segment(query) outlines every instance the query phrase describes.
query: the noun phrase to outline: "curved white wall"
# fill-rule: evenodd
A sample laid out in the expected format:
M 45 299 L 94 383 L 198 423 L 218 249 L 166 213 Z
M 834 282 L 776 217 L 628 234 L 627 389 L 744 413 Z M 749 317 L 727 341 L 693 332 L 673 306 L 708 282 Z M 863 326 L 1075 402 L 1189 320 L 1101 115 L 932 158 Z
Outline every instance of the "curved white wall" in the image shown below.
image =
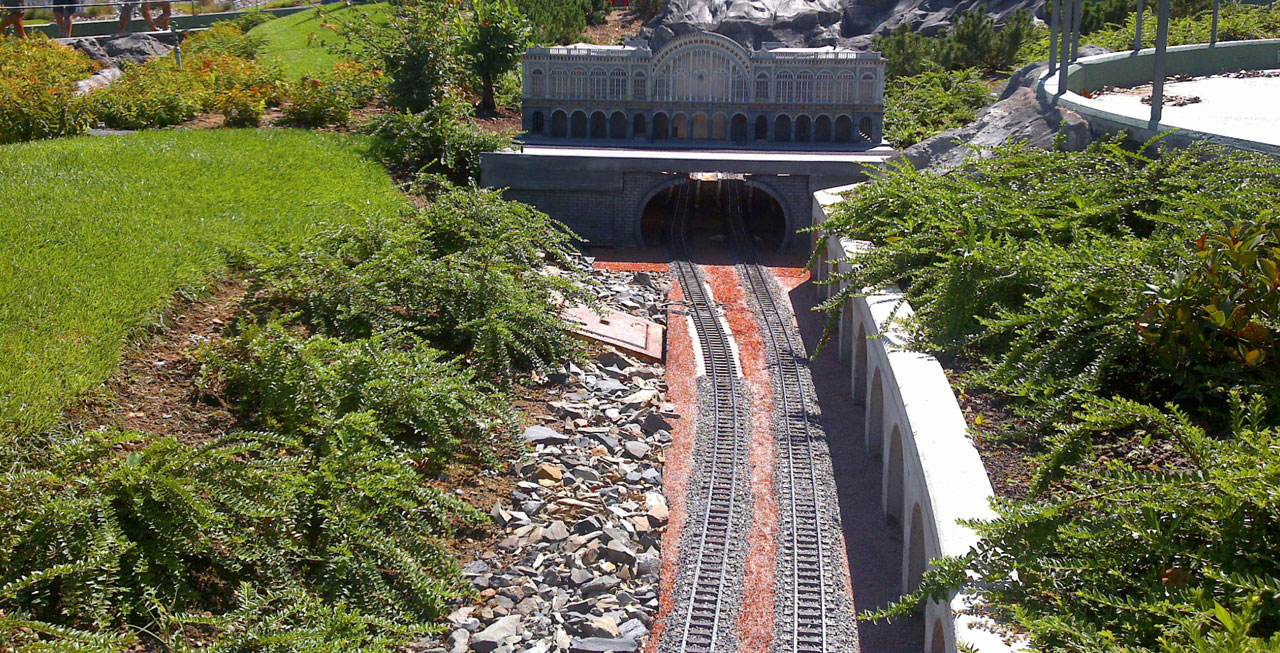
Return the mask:
M 865 441 L 868 454 L 879 456 L 882 466 L 882 504 L 886 517 L 902 527 L 903 552 L 901 585 L 903 593 L 915 588 L 930 559 L 965 554 L 978 540 L 976 533 L 958 521 L 995 517 L 989 502 L 994 493 L 980 457 L 968 436 L 967 425 L 941 365 L 931 356 L 907 350 L 905 334 L 895 320 L 911 316 L 912 310 L 896 287 L 891 286 L 860 298 L 850 299 L 842 309 L 838 337 L 840 357 L 850 363 L 852 401 L 866 406 Z M 992 632 L 990 621 L 963 612 L 973 597 L 956 593 L 946 605 L 929 600 L 925 608 L 925 653 L 954 653 L 958 643 L 982 653 L 997 653 L 1026 649 L 1023 645 L 1007 643 L 1002 636 Z M 814 245 L 822 247 L 822 260 L 815 266 L 815 278 L 825 281 L 833 272 L 849 270 L 847 259 L 869 250 L 869 243 L 828 237 Z M 814 225 L 826 222 L 828 208 L 842 200 L 838 194 L 856 187 L 848 186 L 815 193 L 813 208 Z M 817 286 L 823 299 L 831 296 L 830 286 Z

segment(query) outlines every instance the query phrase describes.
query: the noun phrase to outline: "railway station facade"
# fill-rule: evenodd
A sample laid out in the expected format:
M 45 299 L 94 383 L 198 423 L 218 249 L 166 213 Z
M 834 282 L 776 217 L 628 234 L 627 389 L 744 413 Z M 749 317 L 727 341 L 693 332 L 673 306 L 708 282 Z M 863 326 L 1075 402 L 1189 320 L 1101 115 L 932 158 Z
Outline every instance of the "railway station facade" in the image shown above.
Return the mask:
M 799 146 L 830 144 L 879 144 L 882 140 L 885 60 L 877 53 L 833 48 L 792 48 L 770 43 L 755 51 L 717 33 L 697 32 L 674 38 L 654 51 L 643 40 L 622 45 L 579 44 L 528 49 L 523 59 L 523 126 L 528 139 L 543 142 L 570 140 L 580 142 L 639 141 L 677 145 L 682 141 L 715 141 L 740 144 L 778 143 Z

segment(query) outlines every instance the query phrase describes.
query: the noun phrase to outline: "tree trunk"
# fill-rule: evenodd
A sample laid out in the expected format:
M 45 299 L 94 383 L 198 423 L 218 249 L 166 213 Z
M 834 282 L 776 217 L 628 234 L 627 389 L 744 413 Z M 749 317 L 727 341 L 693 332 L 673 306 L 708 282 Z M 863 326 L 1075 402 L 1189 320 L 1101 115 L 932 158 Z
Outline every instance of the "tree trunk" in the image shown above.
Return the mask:
M 478 109 L 483 112 L 492 112 L 496 110 L 494 85 L 494 80 L 492 74 L 482 74 L 482 98 Z

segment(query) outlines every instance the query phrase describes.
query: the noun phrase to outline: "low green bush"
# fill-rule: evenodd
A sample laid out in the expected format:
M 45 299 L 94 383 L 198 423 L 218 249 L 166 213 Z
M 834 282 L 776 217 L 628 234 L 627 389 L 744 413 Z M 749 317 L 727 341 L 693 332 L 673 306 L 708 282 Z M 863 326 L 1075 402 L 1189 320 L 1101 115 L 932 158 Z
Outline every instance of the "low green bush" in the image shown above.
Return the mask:
M 234 23 L 249 40 L 257 39 L 260 46 L 265 46 L 265 39 L 259 35 L 248 35 L 253 28 L 276 19 L 275 15 L 257 8 L 253 8 L 245 12 L 228 22 Z
M 253 293 L 250 305 L 291 311 L 310 332 L 349 341 L 393 332 L 413 335 L 450 356 L 464 358 L 488 380 L 508 384 L 529 368 L 545 368 L 578 352 L 578 343 L 565 332 L 552 298 L 587 301 L 581 286 L 571 278 L 537 272 L 543 265 L 567 261 L 572 235 L 562 225 L 525 205 L 503 201 L 498 191 L 451 189 L 435 197 L 431 206 L 407 218 L 333 230 L 321 236 L 306 252 L 283 252 L 257 260 L 263 287 Z
M 0 144 L 34 140 L 83 133 L 91 124 L 90 114 L 84 100 L 74 93 L 74 82 L 92 75 L 98 66 L 82 53 L 36 34 L 30 39 L 0 38 Z
M 589 25 L 603 23 L 612 7 L 611 0 L 516 0 L 516 4 L 533 25 L 535 42 L 545 44 L 568 44 L 578 39 Z
M 207 53 L 186 56 L 180 68 L 173 57 L 160 57 L 137 66 L 129 66 L 116 82 L 91 94 L 89 100 L 94 116 L 109 127 L 127 129 L 169 126 L 187 122 L 203 111 L 229 110 L 228 123 L 234 125 L 256 125 L 267 105 L 277 104 L 283 95 L 283 77 L 274 64 L 235 56 Z
M 833 311 L 858 289 L 898 283 L 916 311 L 909 325 L 916 347 L 962 363 L 954 380 L 962 388 L 983 390 L 1006 400 L 1013 417 L 988 437 L 1017 439 L 1043 453 L 1032 463 L 1035 479 L 1027 499 L 998 501 L 998 519 L 977 526 L 984 539 L 970 556 L 936 562 L 921 590 L 873 617 L 910 612 L 926 594 L 942 600 L 957 587 L 979 592 L 1008 623 L 1047 650 L 1184 651 L 1264 651 L 1280 645 L 1280 557 L 1280 496 L 1272 490 L 1280 479 L 1280 379 L 1275 360 L 1280 323 L 1280 165 L 1265 157 L 1204 145 L 1149 158 L 1101 141 L 1083 153 L 1045 152 L 1017 145 L 990 150 L 962 170 L 939 176 L 899 164 L 853 193 L 824 226 L 826 232 L 877 244 L 838 279 L 849 283 L 826 308 Z
M 238 22 L 226 21 L 214 22 L 207 30 L 192 34 L 184 39 L 182 46 L 184 54 L 190 55 L 205 54 L 225 56 L 233 56 L 251 59 L 258 55 L 264 44 L 263 37 L 247 35 Z
M 480 154 L 509 147 L 512 135 L 491 132 L 469 121 L 470 107 L 461 98 L 451 97 L 438 104 L 431 110 L 418 113 L 399 113 L 385 117 L 371 125 L 370 131 L 375 138 L 372 151 L 395 170 L 411 173 L 436 173 L 445 175 L 456 183 L 463 184 L 479 178 Z
M 302 338 L 276 323 L 260 325 L 250 323 L 244 332 L 210 354 L 211 367 L 233 397 L 237 397 L 266 431 L 289 433 L 306 432 L 332 418 L 365 411 L 377 417 L 383 434 L 411 448 L 422 464 L 436 470 L 463 444 L 475 446 L 488 439 L 490 428 L 505 421 L 507 400 L 475 378 L 473 374 L 444 359 L 444 354 L 414 340 L 388 334 L 347 342 L 324 336 Z
M 886 140 L 895 148 L 902 149 L 944 131 L 967 124 L 973 119 L 977 111 L 992 101 L 992 94 L 974 69 L 955 71 L 928 71 L 911 76 L 891 78 L 886 81 L 885 97 L 884 134 Z
M 380 72 L 366 69 L 362 64 L 339 62 L 331 71 L 316 77 L 306 77 L 291 86 L 289 93 L 291 102 L 284 109 L 286 119 L 295 124 L 305 126 L 319 126 L 336 123 L 345 125 L 353 109 L 371 102 L 380 94 L 385 86 L 385 79 Z

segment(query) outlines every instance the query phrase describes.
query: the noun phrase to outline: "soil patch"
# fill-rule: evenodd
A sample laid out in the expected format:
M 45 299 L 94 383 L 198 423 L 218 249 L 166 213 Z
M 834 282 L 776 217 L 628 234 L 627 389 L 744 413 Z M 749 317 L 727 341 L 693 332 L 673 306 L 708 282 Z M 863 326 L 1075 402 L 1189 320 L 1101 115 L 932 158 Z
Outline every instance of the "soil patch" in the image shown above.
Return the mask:
M 604 23 L 588 27 L 583 37 L 586 42 L 603 45 L 611 45 L 622 44 L 624 39 L 637 36 L 645 22 L 643 18 L 630 9 L 615 9 L 607 17 Z

